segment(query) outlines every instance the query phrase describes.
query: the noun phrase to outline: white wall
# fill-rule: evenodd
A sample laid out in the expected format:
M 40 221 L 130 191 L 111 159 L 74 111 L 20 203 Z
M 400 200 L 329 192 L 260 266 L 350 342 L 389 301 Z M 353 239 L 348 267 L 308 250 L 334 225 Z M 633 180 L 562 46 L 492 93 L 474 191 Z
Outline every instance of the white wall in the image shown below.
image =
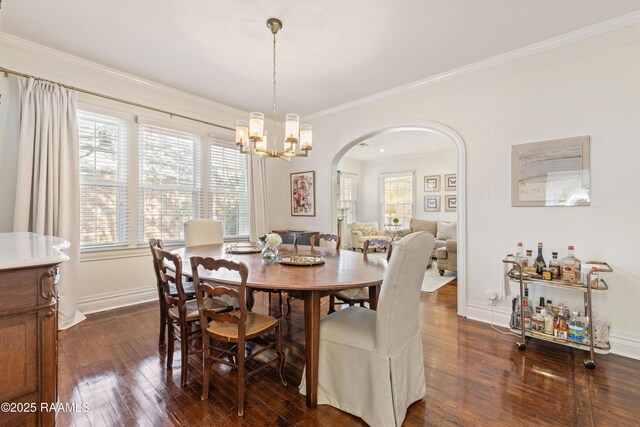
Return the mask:
M 231 127 L 235 126 L 235 119 L 247 117 L 248 113 L 108 68 L 4 34 L 0 32 L 0 58 L 4 67 L 102 93 Z M 80 309 L 89 312 L 134 303 L 147 299 L 156 299 L 155 281 L 148 247 L 83 254 L 80 267 Z M 17 143 L 19 112 L 17 78 L 12 76 L 5 78 L 0 76 L 0 155 L 0 198 L 2 205 L 0 212 L 0 232 L 12 231 L 16 181 Z M 233 138 L 233 132 L 206 126 L 200 126 L 181 119 L 172 119 L 164 115 L 79 93 L 78 98 L 79 103 L 109 110 L 131 117 L 138 115 L 182 126 L 196 127 L 229 138 Z M 281 162 L 268 164 L 269 174 L 278 178 L 278 184 L 284 179 L 276 174 L 288 175 L 288 170 Z
M 361 193 L 360 204 L 361 220 L 366 222 L 373 221 L 380 222 L 380 207 L 382 202 L 380 196 L 380 175 L 389 173 L 402 172 L 413 172 L 415 177 L 414 199 L 415 203 L 414 217 L 424 219 L 452 221 L 456 221 L 456 213 L 444 211 L 444 196 L 450 194 L 454 196 L 455 192 L 445 192 L 443 182 L 444 174 L 455 173 L 456 169 L 456 150 L 447 150 L 416 156 L 365 161 L 361 162 Z M 424 192 L 424 177 L 428 175 L 441 175 L 441 187 L 439 192 Z M 440 195 L 440 212 L 424 212 L 424 195 Z
M 608 261 L 616 272 L 606 275 L 612 291 L 595 297 L 597 311 L 612 322 L 613 352 L 640 357 L 640 312 L 636 307 L 640 297 L 640 265 L 637 261 L 640 235 L 640 200 L 637 196 L 640 176 L 636 171 L 640 150 L 640 77 L 640 23 L 569 43 L 554 43 L 554 48 L 464 73 L 361 105 L 309 117 L 314 127 L 314 150 L 310 158 L 293 162 L 291 168 L 317 171 L 318 215 L 314 218 L 289 218 L 292 227 L 322 229 L 331 229 L 332 162 L 337 153 L 351 142 L 372 131 L 400 125 L 419 125 L 422 120 L 434 120 L 455 129 L 465 141 L 467 160 L 466 172 L 467 182 L 467 316 L 488 321 L 490 317 L 485 297 L 486 291 L 500 288 L 502 267 L 500 260 L 522 240 L 527 248 L 544 241 L 547 259 L 551 250 L 557 250 L 564 256 L 568 244 L 576 245 L 576 255 L 583 260 L 598 259 Z M 511 208 L 510 191 L 510 157 L 512 145 L 581 135 L 591 135 L 591 177 L 592 203 L 590 207 L 562 208 Z M 545 291 L 545 297 L 577 306 L 578 296 L 557 291 Z M 504 322 L 511 306 L 505 299 L 498 308 L 498 320 Z M 279 222 L 289 213 L 280 209 Z

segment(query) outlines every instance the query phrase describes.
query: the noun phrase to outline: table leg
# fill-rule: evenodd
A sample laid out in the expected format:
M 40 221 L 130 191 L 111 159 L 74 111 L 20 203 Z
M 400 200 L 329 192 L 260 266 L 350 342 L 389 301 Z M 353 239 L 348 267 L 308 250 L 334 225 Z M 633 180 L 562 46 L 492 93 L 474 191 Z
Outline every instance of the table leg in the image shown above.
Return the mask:
M 318 374 L 319 352 L 320 307 L 320 291 L 307 291 L 304 296 L 305 337 L 306 375 L 306 403 L 308 407 L 314 409 L 317 405 Z
M 376 310 L 377 308 L 378 299 L 380 287 L 380 285 L 375 285 L 377 286 L 371 286 L 367 289 L 369 289 L 369 305 L 371 310 Z
M 246 302 L 247 310 L 251 312 L 255 301 L 253 293 L 254 293 L 254 289 L 247 288 L 246 291 Z

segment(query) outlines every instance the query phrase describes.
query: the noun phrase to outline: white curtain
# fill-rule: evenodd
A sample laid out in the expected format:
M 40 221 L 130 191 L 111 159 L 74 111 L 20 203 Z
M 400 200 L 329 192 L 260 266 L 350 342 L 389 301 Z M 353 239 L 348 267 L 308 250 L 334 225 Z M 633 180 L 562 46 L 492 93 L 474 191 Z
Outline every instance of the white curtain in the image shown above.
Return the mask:
M 257 241 L 258 237 L 262 236 L 269 232 L 267 220 L 268 216 L 267 184 L 266 179 L 266 158 L 259 156 L 249 156 L 248 168 L 249 190 L 250 232 L 250 240 L 253 242 Z
M 65 329 L 86 319 L 77 309 L 77 275 L 80 251 L 79 199 L 80 195 L 79 179 L 78 138 L 75 92 L 52 83 L 31 79 L 19 78 L 19 86 L 21 107 L 18 155 L 18 170 L 14 225 L 14 231 L 30 231 L 38 234 L 57 236 L 69 241 L 72 246 L 66 251 L 71 260 L 60 265 L 61 278 L 58 285 L 59 303 L 59 329 Z

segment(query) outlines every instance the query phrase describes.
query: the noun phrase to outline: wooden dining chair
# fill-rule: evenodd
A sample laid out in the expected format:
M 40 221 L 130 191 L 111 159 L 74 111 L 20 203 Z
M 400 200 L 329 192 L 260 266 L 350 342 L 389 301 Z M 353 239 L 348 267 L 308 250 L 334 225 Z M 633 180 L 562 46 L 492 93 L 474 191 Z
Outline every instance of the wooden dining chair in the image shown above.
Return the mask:
M 311 236 L 310 241 L 311 248 L 323 246 L 323 242 L 326 247 L 333 247 L 339 251 L 340 249 L 340 237 L 334 234 L 316 234 Z M 328 242 L 332 242 L 330 241 L 335 241 L 335 246 L 328 246 Z
M 202 348 L 193 347 L 193 341 L 201 336 L 201 331 L 193 326 L 199 319 L 198 304 L 197 300 L 188 300 L 183 286 L 182 275 L 182 262 L 180 256 L 152 246 L 156 262 L 166 310 L 168 335 L 167 356 L 167 369 L 171 368 L 173 364 L 174 344 L 176 340 L 180 342 L 181 356 L 181 387 L 186 386 L 186 381 L 189 355 L 202 352 Z M 208 298 L 201 303 L 210 310 L 218 312 L 230 311 L 234 308 L 217 298 Z M 175 295 L 171 292 L 175 288 Z
M 208 399 L 210 371 L 213 363 L 222 363 L 238 370 L 238 416 L 243 416 L 245 381 L 268 366 L 277 362 L 277 371 L 281 382 L 286 386 L 286 381 L 283 375 L 285 356 L 282 350 L 282 317 L 276 318 L 268 315 L 248 311 L 246 304 L 246 286 L 248 271 L 246 264 L 224 259 L 193 257 L 190 260 L 195 284 L 203 343 L 203 386 L 201 396 L 202 400 Z M 239 286 L 233 289 L 222 286 L 215 287 L 202 281 L 199 274 L 199 268 L 209 271 L 223 269 L 238 272 L 241 280 Z M 222 313 L 207 307 L 205 295 L 211 298 L 227 295 L 237 298 L 240 303 L 239 308 L 231 312 Z M 270 331 L 274 331 L 275 339 L 257 351 L 251 351 L 249 356 L 246 355 L 246 342 L 261 337 Z M 245 373 L 245 364 L 270 349 L 275 349 L 276 356 L 250 371 Z
M 160 276 L 160 272 L 155 251 L 153 250 L 154 248 L 164 250 L 163 240 L 152 238 L 148 240 L 152 256 L 154 273 L 156 278 L 156 282 L 160 309 L 160 320 L 159 343 L 159 348 L 165 346 L 165 340 L 168 323 L 168 319 L 167 308 L 162 287 Z M 195 298 L 195 289 L 192 281 L 184 282 L 182 282 L 186 300 L 190 300 Z M 173 297 L 177 297 L 178 295 L 175 285 L 170 284 L 170 292 Z
M 365 303 L 369 303 L 369 290 L 366 288 L 359 288 L 343 290 L 330 295 L 329 300 L 329 314 L 335 312 L 335 305 L 347 304 L 351 306 L 358 304 L 363 308 Z M 390 260 L 393 246 L 392 243 L 385 240 L 371 239 L 364 242 L 363 247 L 363 258 L 368 260 L 368 250 L 369 246 L 374 246 L 386 250 L 386 256 L 387 262 Z M 340 302 L 336 302 L 337 299 Z

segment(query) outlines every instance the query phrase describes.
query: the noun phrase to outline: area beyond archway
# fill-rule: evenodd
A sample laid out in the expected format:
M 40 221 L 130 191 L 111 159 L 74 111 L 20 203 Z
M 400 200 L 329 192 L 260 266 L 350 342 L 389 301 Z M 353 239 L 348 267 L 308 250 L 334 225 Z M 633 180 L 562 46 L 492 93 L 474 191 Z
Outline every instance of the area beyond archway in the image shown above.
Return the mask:
M 458 248 L 457 301 L 457 314 L 466 317 L 467 284 L 466 255 L 466 154 L 464 142 L 460 135 L 453 129 L 441 123 L 425 120 L 420 120 L 413 124 L 392 126 L 370 131 L 344 144 L 334 157 L 331 164 L 331 188 L 336 188 L 337 182 L 336 174 L 338 165 L 343 156 L 352 148 L 366 140 L 385 133 L 412 131 L 437 133 L 449 139 L 454 145 L 456 149 L 457 197 Z M 332 192 L 331 211 L 333 228 L 337 228 L 337 202 L 336 193 Z

